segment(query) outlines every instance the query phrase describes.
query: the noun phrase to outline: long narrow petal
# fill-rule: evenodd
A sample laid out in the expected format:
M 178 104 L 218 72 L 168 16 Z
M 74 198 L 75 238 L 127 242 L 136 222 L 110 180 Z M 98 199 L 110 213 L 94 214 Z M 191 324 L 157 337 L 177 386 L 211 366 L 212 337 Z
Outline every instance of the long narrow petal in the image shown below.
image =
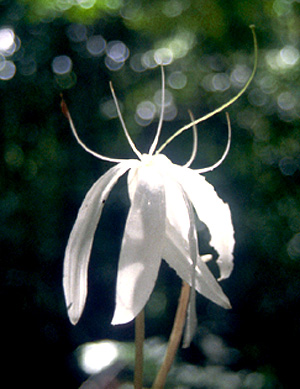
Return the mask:
M 196 331 L 198 322 L 197 323 L 196 304 L 196 291 L 195 287 L 196 279 L 196 269 L 199 252 L 198 245 L 198 239 L 196 227 L 195 222 L 195 216 L 194 211 L 190 202 L 187 198 L 185 193 L 182 191 L 186 203 L 186 207 L 189 215 L 190 224 L 188 236 L 189 236 L 189 249 L 190 257 L 192 260 L 192 270 L 191 279 L 192 283 L 190 293 L 185 329 L 183 341 L 183 348 L 189 347 Z
M 183 346 L 184 348 L 189 346 L 195 333 L 197 326 L 196 303 L 196 268 L 198 256 L 198 240 L 196 228 L 194 211 L 191 204 L 186 195 L 177 181 L 173 179 L 171 175 L 166 174 L 165 181 L 167 213 L 167 231 L 172 234 L 172 231 L 177 245 L 181 246 L 187 257 L 183 261 L 179 266 L 186 265 L 187 271 L 190 271 L 189 283 L 191 287 L 187 310 L 185 328 L 183 340 Z M 174 259 L 169 259 L 169 263 L 172 265 Z
M 215 303 L 227 309 L 231 308 L 231 305 L 227 297 L 222 290 L 222 289 L 206 265 L 199 256 L 197 261 L 195 281 L 195 289 L 201 294 Z M 192 261 L 188 255 L 188 252 L 182 251 L 182 246 L 180 248 L 172 236 L 167 232 L 166 246 L 162 256 L 170 266 L 175 270 L 179 277 L 185 281 L 190 285 L 192 285 Z
M 233 268 L 233 253 L 235 242 L 234 237 L 234 233 L 229 206 L 220 199 L 215 191 L 213 186 L 206 181 L 204 177 L 189 169 L 185 169 L 175 165 L 174 169 L 176 176 L 181 184 L 188 197 L 192 203 L 200 220 L 205 223 L 209 230 L 211 235 L 211 244 L 219 254 L 219 257 L 217 261 L 220 271 L 220 276 L 219 280 L 229 277 Z
M 181 187 L 170 178 L 165 180 L 167 214 L 166 231 L 166 241 L 163 253 L 163 257 L 172 268 L 176 271 L 179 276 L 191 286 L 195 283 L 195 288 L 198 292 L 222 307 L 226 308 L 230 308 L 230 302 L 224 293 L 205 263 L 202 260 L 197 250 L 197 265 L 195 269 L 191 255 L 191 247 L 189 242 L 191 229 L 191 223 L 187 206 Z
M 81 206 L 67 244 L 64 261 L 63 282 L 66 304 L 68 308 L 68 313 L 70 320 L 73 324 L 77 323 L 82 313 L 84 307 L 87 294 L 87 272 L 90 255 L 95 232 L 105 202 L 111 190 L 121 176 L 130 168 L 136 165 L 137 160 L 130 160 L 125 162 L 120 163 L 109 170 L 96 181 L 87 194 Z
M 127 219 L 122 243 L 118 269 L 116 296 L 116 307 L 112 322 L 113 325 L 126 323 L 134 319 L 139 312 L 143 309 L 153 289 L 157 276 L 161 261 L 165 235 L 165 202 L 164 185 L 160 174 L 152 167 L 143 166 L 137 169 L 134 173 L 134 177 L 128 177 L 129 185 L 136 188 L 132 197 L 132 202 Z

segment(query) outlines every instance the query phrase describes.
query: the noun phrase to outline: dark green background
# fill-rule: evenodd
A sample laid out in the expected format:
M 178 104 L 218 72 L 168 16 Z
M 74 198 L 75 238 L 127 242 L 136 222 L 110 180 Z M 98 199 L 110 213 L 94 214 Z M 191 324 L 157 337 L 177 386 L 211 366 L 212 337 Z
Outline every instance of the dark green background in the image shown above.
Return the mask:
M 83 343 L 100 339 L 133 340 L 133 326 L 111 327 L 110 322 L 113 313 L 116 272 L 121 239 L 128 206 L 125 180 L 121 180 L 108 201 L 96 235 L 89 272 L 89 293 L 84 313 L 76 328 L 69 323 L 64 304 L 62 285 L 62 268 L 65 246 L 83 197 L 94 181 L 112 165 L 98 160 L 83 151 L 76 142 L 60 109 L 60 92 L 63 92 L 81 137 L 93 150 L 117 158 L 133 157 L 118 120 L 108 118 L 101 108 L 110 98 L 108 82 L 112 80 L 122 106 L 125 120 L 139 150 L 146 153 L 154 133 L 157 120 L 147 127 L 139 127 L 134 120 L 135 109 L 142 100 L 151 100 L 160 86 L 160 68 L 136 72 L 129 64 L 133 57 L 161 47 L 178 36 L 192 36 L 193 43 L 184 56 L 176 59 L 165 68 L 167 80 L 173 71 L 184 72 L 187 82 L 183 89 L 173 89 L 167 85 L 178 111 L 176 118 L 163 126 L 162 140 L 188 121 L 187 108 L 198 117 L 223 104 L 241 89 L 234 76 L 234 71 L 251 70 L 253 63 L 253 44 L 249 25 L 255 23 L 259 46 L 259 61 L 257 74 L 247 92 L 229 110 L 233 131 L 231 151 L 222 166 L 205 176 L 231 208 L 236 234 L 235 266 L 232 276 L 221 284 L 233 305 L 232 311 L 225 311 L 202 298 L 198 297 L 199 332 L 191 348 L 179 354 L 181 359 L 197 366 L 206 366 L 207 362 L 199 344 L 204 329 L 220 337 L 228 347 L 237 350 L 239 357 L 226 368 L 235 372 L 246 370 L 263 373 L 266 387 L 294 387 L 291 383 L 298 375 L 298 345 L 300 330 L 300 189 L 300 148 L 299 119 L 300 115 L 299 58 L 300 2 L 291 0 L 245 1 L 190 0 L 152 1 L 83 1 L 79 6 L 75 1 L 1 0 L 0 5 L 0 29 L 9 28 L 15 33 L 19 48 L 5 60 L 15 63 L 17 73 L 9 80 L 0 79 L 1 172 L 0 181 L 1 303 L 2 353 L 5 363 L 2 376 L 8 376 L 12 387 L 20 385 L 76 388 L 87 378 L 77 366 L 74 351 Z M 157 335 L 167 338 L 170 331 L 180 288 L 180 279 L 163 263 L 155 291 L 167 296 L 167 306 L 162 316 L 149 315 L 146 324 L 147 337 Z M 199 147 L 195 168 L 213 164 L 224 150 L 227 135 L 225 115 L 222 113 L 199 126 Z M 120 40 L 131 52 L 123 67 L 116 72 L 105 66 L 105 52 L 99 56 L 89 54 L 86 44 L 93 35 L 101 35 L 108 42 Z M 174 163 L 183 163 L 188 159 L 192 144 L 191 133 L 186 133 L 164 150 Z M 72 71 L 60 76 L 53 72 L 53 59 L 64 54 L 72 60 Z M 232 82 L 230 87 L 223 91 L 210 89 L 212 77 L 219 73 Z M 74 31 L 83 34 L 74 38 Z

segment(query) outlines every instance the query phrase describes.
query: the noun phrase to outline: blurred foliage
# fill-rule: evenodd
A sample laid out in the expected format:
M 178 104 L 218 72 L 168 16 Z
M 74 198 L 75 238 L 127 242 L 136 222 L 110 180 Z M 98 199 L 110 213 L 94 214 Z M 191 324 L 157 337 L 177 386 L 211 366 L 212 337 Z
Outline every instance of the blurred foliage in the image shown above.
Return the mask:
M 130 342 L 133 337 L 132 325 L 113 328 L 110 324 L 113 307 L 117 260 L 128 204 L 125 183 L 122 179 L 108 201 L 97 232 L 91 262 L 88 302 L 83 316 L 76 328 L 70 325 L 66 315 L 61 284 L 64 249 L 82 199 L 93 182 L 112 165 L 94 159 L 84 152 L 72 137 L 67 122 L 60 111 L 60 91 L 64 94 L 80 136 L 93 149 L 109 156 L 126 158 L 132 156 L 113 107 L 107 81 L 112 80 L 128 127 L 140 150 L 147 151 L 154 133 L 159 113 L 160 74 L 156 60 L 161 56 L 165 62 L 168 106 L 161 141 L 188 121 L 187 108 L 197 117 L 223 104 L 239 91 L 249 75 L 253 64 L 253 47 L 249 24 L 255 24 L 259 43 L 259 67 L 255 78 L 245 95 L 229 109 L 233 130 L 232 149 L 221 167 L 206 176 L 231 207 L 236 233 L 235 271 L 223 286 L 234 308 L 225 312 L 202 298 L 198 298 L 199 338 L 208 330 L 238 352 L 239 358 L 225 369 L 263 375 L 270 378 L 271 387 L 289 387 L 289 380 L 297 371 L 294 345 L 299 338 L 300 214 L 300 103 L 299 68 L 300 2 L 291 0 L 244 1 L 238 0 L 213 1 L 195 0 L 142 1 L 108 0 L 1 0 L 0 5 L 0 131 L 1 164 L 0 186 L 1 292 L 4 305 L 4 332 L 7 342 L 7 367 L 19 371 L 24 383 L 29 380 L 32 387 L 41 387 L 41 382 L 31 373 L 38 370 L 52 387 L 62 381 L 70 388 L 77 387 L 86 377 L 75 363 L 73 351 L 84 342 L 107 338 Z M 163 264 L 157 286 L 147 309 L 147 336 L 169 336 L 181 283 L 176 275 Z M 208 166 L 223 153 L 227 134 L 225 115 L 221 114 L 199 126 L 199 150 L 195 166 Z M 166 148 L 166 153 L 175 163 L 184 163 L 189 157 L 192 146 L 192 135 L 188 131 Z M 223 361 L 210 361 L 196 339 L 191 348 L 179 354 L 184 364 L 222 366 Z

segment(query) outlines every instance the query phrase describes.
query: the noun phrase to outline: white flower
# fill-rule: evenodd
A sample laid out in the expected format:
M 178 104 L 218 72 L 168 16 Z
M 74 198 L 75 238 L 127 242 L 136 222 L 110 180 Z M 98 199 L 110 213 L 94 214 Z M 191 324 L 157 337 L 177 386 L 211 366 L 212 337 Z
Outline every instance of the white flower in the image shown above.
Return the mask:
M 226 278 L 231 274 L 233 267 L 234 234 L 229 207 L 219 198 L 212 185 L 208 183 L 204 177 L 199 174 L 214 169 L 223 161 L 229 149 L 230 141 L 230 127 L 228 118 L 229 135 L 227 147 L 221 159 L 210 168 L 194 170 L 189 168 L 195 157 L 197 147 L 196 124 L 212 116 L 234 102 L 245 90 L 253 77 L 255 70 L 248 82 L 238 95 L 213 112 L 199 119 L 195 120 L 179 130 L 156 151 L 163 120 L 164 94 L 164 74 L 162 66 L 162 110 L 156 135 L 148 154 L 141 154 L 130 137 L 124 123 L 113 88 L 111 88 L 120 120 L 127 138 L 138 159 L 121 160 L 109 158 L 91 151 L 79 138 L 66 105 L 62 100 L 62 108 L 70 123 L 73 132 L 80 145 L 87 151 L 100 159 L 118 163 L 98 179 L 87 194 L 81 206 L 67 245 L 64 262 L 64 274 L 63 283 L 68 314 L 71 322 L 75 325 L 81 316 L 86 302 L 88 267 L 94 236 L 106 199 L 121 176 L 128 172 L 128 189 L 130 201 L 130 207 L 123 235 L 117 274 L 116 303 L 112 324 L 124 324 L 134 319 L 147 303 L 155 284 L 162 258 L 177 272 L 180 278 L 192 286 L 192 288 L 215 303 L 225 308 L 230 308 L 230 302 L 205 263 L 205 257 L 199 256 L 195 216 L 209 227 L 211 238 L 210 244 L 220 254 L 217 261 L 220 272 L 220 279 Z M 160 152 L 173 138 L 192 126 L 194 133 L 194 147 L 190 160 L 183 167 L 173 163 Z

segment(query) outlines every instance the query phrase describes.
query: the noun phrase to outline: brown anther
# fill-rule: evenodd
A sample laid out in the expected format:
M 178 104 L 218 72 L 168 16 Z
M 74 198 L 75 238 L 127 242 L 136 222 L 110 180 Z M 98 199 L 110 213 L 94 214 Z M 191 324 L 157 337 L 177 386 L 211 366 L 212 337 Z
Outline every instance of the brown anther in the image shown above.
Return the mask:
M 67 107 L 66 102 L 64 101 L 62 93 L 60 94 L 61 100 L 61 108 L 62 112 L 67 119 L 69 119 L 69 111 Z

